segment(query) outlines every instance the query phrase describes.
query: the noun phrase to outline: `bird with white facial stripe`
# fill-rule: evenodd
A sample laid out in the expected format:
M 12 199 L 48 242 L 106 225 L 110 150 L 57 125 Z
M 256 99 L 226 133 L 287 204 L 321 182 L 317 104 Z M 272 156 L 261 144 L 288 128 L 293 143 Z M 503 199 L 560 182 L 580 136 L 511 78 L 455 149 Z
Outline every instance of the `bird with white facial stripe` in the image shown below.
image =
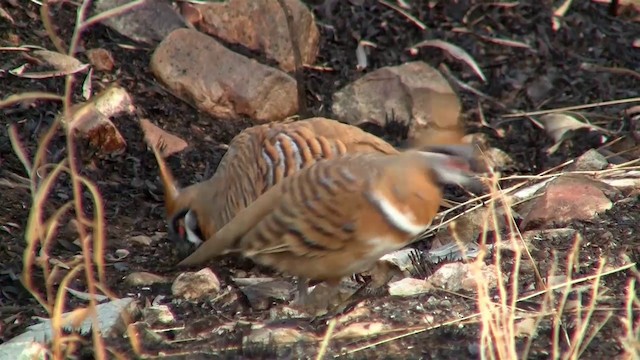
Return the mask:
M 300 299 L 304 302 L 307 295 L 307 280 L 323 281 L 335 289 L 343 277 L 370 269 L 381 256 L 405 246 L 430 225 L 440 206 L 444 184 L 466 184 L 471 180 L 470 161 L 462 157 L 440 153 L 411 150 L 394 154 L 369 153 L 365 154 L 349 154 L 316 163 L 292 174 L 278 182 L 239 213 L 178 265 L 191 266 L 203 263 L 218 255 L 233 252 L 238 252 L 258 263 L 298 277 Z
M 320 160 L 333 158 L 348 153 L 374 153 L 394 154 L 399 152 L 393 146 L 383 140 L 356 127 L 325 118 L 312 118 L 293 122 L 273 123 L 255 126 L 245 129 L 232 140 L 213 176 L 208 180 L 180 189 L 165 162 L 157 146 L 152 145 L 159 166 L 164 189 L 165 204 L 170 237 L 177 241 L 178 249 L 187 244 L 198 246 L 205 240 L 209 239 L 241 210 L 258 198 L 263 193 L 286 177 Z

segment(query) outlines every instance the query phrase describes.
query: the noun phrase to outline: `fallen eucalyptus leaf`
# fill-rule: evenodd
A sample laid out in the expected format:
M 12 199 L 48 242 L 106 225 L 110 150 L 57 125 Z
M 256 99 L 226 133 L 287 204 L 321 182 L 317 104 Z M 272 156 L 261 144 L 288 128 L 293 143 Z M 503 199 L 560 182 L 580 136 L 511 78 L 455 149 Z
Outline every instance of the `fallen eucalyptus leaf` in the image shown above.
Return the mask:
M 483 82 L 486 82 L 486 78 L 481 70 L 473 58 L 463 49 L 453 44 L 440 40 L 424 40 L 408 48 L 410 50 L 414 50 L 418 48 L 428 46 L 437 47 L 448 52 L 453 57 L 464 62 L 471 67 L 474 72 L 481 78 Z

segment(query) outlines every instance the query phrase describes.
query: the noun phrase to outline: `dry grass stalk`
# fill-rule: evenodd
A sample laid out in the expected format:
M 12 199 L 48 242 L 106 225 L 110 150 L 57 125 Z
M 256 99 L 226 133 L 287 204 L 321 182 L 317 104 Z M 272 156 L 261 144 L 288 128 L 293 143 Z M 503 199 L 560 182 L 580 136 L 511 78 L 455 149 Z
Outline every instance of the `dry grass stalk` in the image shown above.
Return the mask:
M 110 297 L 114 297 L 108 289 L 105 276 L 104 249 L 106 234 L 103 200 L 97 187 L 92 181 L 81 175 L 78 166 L 74 139 L 73 124 L 69 124 L 66 139 L 67 157 L 55 165 L 47 162 L 46 155 L 49 144 L 61 126 L 57 119 L 39 142 L 35 155 L 31 161 L 14 125 L 9 127 L 9 134 L 13 149 L 23 165 L 28 176 L 32 201 L 25 233 L 26 247 L 23 257 L 23 271 L 22 280 L 25 287 L 48 313 L 52 324 L 51 355 L 53 359 L 70 358 L 83 340 L 78 335 L 64 335 L 62 317 L 66 304 L 66 288 L 75 277 L 85 275 L 88 294 L 95 295 L 100 291 Z M 91 1 L 85 0 L 78 7 L 75 27 L 67 50 L 64 40 L 56 34 L 48 2 L 44 1 L 39 10 L 46 31 L 58 51 L 74 58 L 82 33 L 92 25 L 109 17 L 120 14 L 142 4 L 143 0 L 137 0 L 87 19 Z M 52 265 L 50 261 L 50 250 L 54 243 L 58 228 L 72 209 L 76 222 L 76 227 L 82 250 L 82 261 L 62 263 L 69 271 L 57 287 L 53 282 L 61 268 Z M 65 91 L 63 95 L 41 92 L 28 92 L 12 95 L 0 101 L 0 109 L 20 102 L 40 100 L 54 100 L 63 102 L 63 118 L 69 119 L 76 76 L 70 75 L 65 77 Z M 87 308 L 76 309 L 73 323 L 79 323 L 90 316 L 93 322 L 92 331 L 93 348 L 96 359 L 107 359 L 107 353 L 97 321 L 95 296 L 91 296 Z M 63 172 L 69 174 L 73 188 L 73 199 L 59 207 L 54 213 L 47 217 L 45 207 L 52 189 Z M 93 212 L 92 216 L 86 216 L 87 209 L 81 197 L 86 190 L 90 195 Z M 45 280 L 44 289 L 33 281 L 39 268 Z
M 579 266 L 578 257 L 582 242 L 581 236 L 577 234 L 567 258 L 564 273 L 559 271 L 559 261 L 556 256 L 547 278 L 551 278 L 558 274 L 566 278 L 562 283 L 553 285 L 543 283 L 541 276 L 534 265 L 539 291 L 529 296 L 522 296 L 519 291 L 520 286 L 519 281 L 520 266 L 523 260 L 523 250 L 528 253 L 524 260 L 533 261 L 527 248 L 518 246 L 513 247 L 513 264 L 508 279 L 500 270 L 497 275 L 498 281 L 497 294 L 493 294 L 484 281 L 477 281 L 477 301 L 481 324 L 480 346 L 482 359 L 498 359 L 527 358 L 540 323 L 545 320 L 550 320 L 552 324 L 551 335 L 551 359 L 578 359 L 613 314 L 612 309 L 599 309 L 598 304 L 602 296 L 600 286 L 603 276 L 633 268 L 634 264 L 630 264 L 605 272 L 605 260 L 601 258 L 592 275 L 578 278 L 572 275 Z M 517 340 L 520 334 L 516 325 L 523 316 L 516 306 L 519 302 L 533 298 L 539 298 L 539 309 L 525 316 L 535 319 L 523 347 L 517 347 Z M 516 228 L 512 227 L 510 239 L 502 239 L 499 230 L 495 232 L 495 248 L 500 248 L 500 242 L 507 241 L 524 243 Z M 493 179 L 492 200 L 503 198 L 505 193 L 498 191 L 498 179 Z M 493 262 L 499 270 L 504 260 L 500 251 L 496 251 Z M 628 321 L 627 339 L 633 338 L 633 331 L 638 332 L 638 326 Z M 482 270 L 477 266 L 474 270 L 477 279 L 482 279 Z M 588 289 L 586 305 L 582 303 L 584 287 Z M 569 297 L 572 293 L 577 293 L 578 307 Z M 634 291 L 627 294 L 627 303 L 633 302 Z M 481 252 L 475 262 L 479 263 L 483 261 L 485 253 Z M 495 211 L 496 201 L 489 201 L 488 205 Z M 485 229 L 497 228 L 496 224 L 485 224 Z M 571 335 L 567 329 L 567 319 L 571 321 Z M 630 349 L 635 345 L 628 345 L 626 349 Z M 575 286 L 582 283 L 579 289 Z M 634 309 L 631 304 L 628 309 Z

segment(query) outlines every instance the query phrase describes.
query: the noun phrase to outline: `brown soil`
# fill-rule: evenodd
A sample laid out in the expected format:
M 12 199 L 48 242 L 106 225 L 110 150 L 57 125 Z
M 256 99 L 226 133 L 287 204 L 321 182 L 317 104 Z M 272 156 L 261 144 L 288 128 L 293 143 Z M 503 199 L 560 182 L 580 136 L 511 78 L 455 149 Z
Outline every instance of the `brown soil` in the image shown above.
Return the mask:
M 378 44 L 370 52 L 368 70 L 420 59 L 434 66 L 445 64 L 455 76 L 491 97 L 485 98 L 460 90 L 468 131 L 487 133 L 493 145 L 509 153 L 517 161 L 510 173 L 537 174 L 602 143 L 600 137 L 581 131 L 550 158 L 544 152 L 552 142 L 544 132 L 524 117 L 497 124 L 501 116 L 511 111 L 546 109 L 638 96 L 637 76 L 611 71 L 582 71 L 581 63 L 638 70 L 640 54 L 630 43 L 640 37 L 640 23 L 630 21 L 629 15 L 609 16 L 607 4 L 584 1 L 573 2 L 557 33 L 551 29 L 552 8 L 541 1 L 521 1 L 513 8 L 479 5 L 473 1 L 439 2 L 433 9 L 417 1 L 410 12 L 429 27 L 424 32 L 403 16 L 374 0 L 357 6 L 348 1 L 336 1 L 333 7 L 316 6 L 315 11 L 322 37 L 319 62 L 334 71 L 305 70 L 307 100 L 313 115 L 330 117 L 331 93 L 363 75 L 356 70 L 355 50 L 360 37 Z M 253 311 L 241 299 L 223 307 L 221 302 L 195 304 L 173 300 L 168 285 L 134 289 L 123 285 L 122 276 L 134 271 L 145 271 L 172 276 L 178 273 L 170 268 L 178 261 L 166 236 L 148 247 L 128 242 L 132 236 L 166 231 L 157 166 L 152 153 L 147 148 L 135 119 L 144 117 L 188 141 L 191 147 L 168 161 L 181 184 L 191 184 L 211 176 L 225 150 L 218 144 L 226 144 L 240 131 L 250 125 L 250 121 L 227 122 L 214 119 L 177 99 L 158 85 L 148 66 L 152 49 L 124 49 L 117 45 L 132 43 L 105 27 L 97 26 L 84 34 L 83 48 L 106 48 L 114 54 L 119 71 L 114 74 L 95 72 L 94 87 L 99 90 L 101 81 L 116 81 L 133 96 L 138 114 L 114 120 L 128 144 L 124 155 L 109 157 L 96 156 L 87 146 L 80 146 L 82 173 L 97 183 L 105 201 L 108 228 L 107 252 L 128 248 L 130 255 L 117 265 L 107 266 L 109 286 L 119 296 L 135 296 L 144 302 L 165 294 L 164 300 L 192 330 L 205 331 L 232 320 L 264 321 L 269 317 L 268 311 Z M 1 188 L 0 197 L 0 344 L 18 334 L 38 316 L 47 316 L 17 279 L 22 270 L 24 235 L 31 200 L 28 188 Z M 630 197 L 593 221 L 570 224 L 585 236 L 581 253 L 590 274 L 596 258 L 619 259 L 625 254 L 635 261 L 640 260 L 640 201 Z M 479 325 L 447 326 L 410 336 L 347 356 L 353 358 L 402 358 L 453 359 L 478 358 Z M 472 293 L 467 298 L 438 292 L 410 298 L 371 297 L 365 300 L 375 319 L 380 318 L 400 328 L 423 324 L 424 315 L 432 315 L 435 323 L 449 321 L 453 314 L 469 314 L 477 307 Z M 221 358 L 295 358 L 313 356 L 317 345 L 246 347 L 240 341 L 248 329 L 239 325 L 234 331 L 217 338 L 149 348 L 166 351 L 234 348 L 220 353 Z M 0 118 L 4 124 L 16 123 L 29 155 L 34 153 L 38 140 L 61 108 L 54 102 L 38 101 L 30 105 L 4 109 Z M 0 22 L 0 46 L 6 46 L 10 35 L 18 35 L 20 43 L 55 49 L 42 28 L 36 3 L 25 1 L 18 6 L 3 4 L 17 23 Z M 483 70 L 488 80 L 484 85 L 464 63 L 446 57 L 443 51 L 430 49 L 413 58 L 405 48 L 424 39 L 447 40 L 467 50 Z M 618 318 L 625 314 L 620 310 L 612 317 L 584 353 L 583 358 L 619 358 L 622 350 L 618 340 L 623 330 Z M 62 93 L 62 79 L 29 80 L 1 72 L 0 98 L 25 91 L 48 91 Z M 622 136 L 628 130 L 629 122 L 620 115 L 624 105 L 591 109 L 586 116 Z M 11 179 L 9 173 L 27 176 L 3 128 L 0 132 L 0 178 Z M 225 260 L 210 264 L 226 286 L 229 276 L 239 271 L 272 275 L 247 261 Z M 622 273 L 605 278 L 612 297 L 606 305 L 621 310 L 629 273 Z M 68 3 L 51 5 L 63 39 L 69 39 L 76 7 Z M 74 232 L 63 225 L 53 255 L 68 259 L 78 253 Z M 543 322 L 530 353 L 530 359 L 548 358 L 551 327 Z M 62 178 L 50 198 L 50 211 L 72 197 L 68 178 Z M 66 154 L 64 136 L 55 137 L 48 154 L 50 162 L 59 161 Z M 515 40 L 529 44 L 534 51 L 484 41 L 479 35 Z M 6 71 L 21 64 L 20 57 L 2 55 L 0 69 Z M 364 340 L 358 343 L 332 342 L 331 353 L 374 340 Z M 563 253 L 571 244 L 549 243 L 544 258 L 554 249 Z M 131 354 L 127 340 L 111 340 L 109 344 Z M 505 135 L 480 125 L 479 107 L 485 120 Z M 384 129 L 370 129 L 383 136 L 397 137 Z M 235 45 L 233 50 L 255 55 Z M 294 326 L 310 328 L 304 320 Z M 455 31 L 464 25 L 470 33 Z

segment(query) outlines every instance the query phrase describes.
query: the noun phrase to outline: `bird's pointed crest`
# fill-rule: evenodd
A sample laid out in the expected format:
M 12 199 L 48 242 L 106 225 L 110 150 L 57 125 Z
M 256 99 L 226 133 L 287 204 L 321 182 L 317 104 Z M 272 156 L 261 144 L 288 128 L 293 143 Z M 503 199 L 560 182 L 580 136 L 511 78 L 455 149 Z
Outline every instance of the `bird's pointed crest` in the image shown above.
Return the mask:
M 176 210 L 175 208 L 176 200 L 180 194 L 180 190 L 164 158 L 162 153 L 166 145 L 161 137 L 156 144 L 151 144 L 159 169 L 164 191 L 164 195 L 165 207 L 168 214 L 172 214 Z

